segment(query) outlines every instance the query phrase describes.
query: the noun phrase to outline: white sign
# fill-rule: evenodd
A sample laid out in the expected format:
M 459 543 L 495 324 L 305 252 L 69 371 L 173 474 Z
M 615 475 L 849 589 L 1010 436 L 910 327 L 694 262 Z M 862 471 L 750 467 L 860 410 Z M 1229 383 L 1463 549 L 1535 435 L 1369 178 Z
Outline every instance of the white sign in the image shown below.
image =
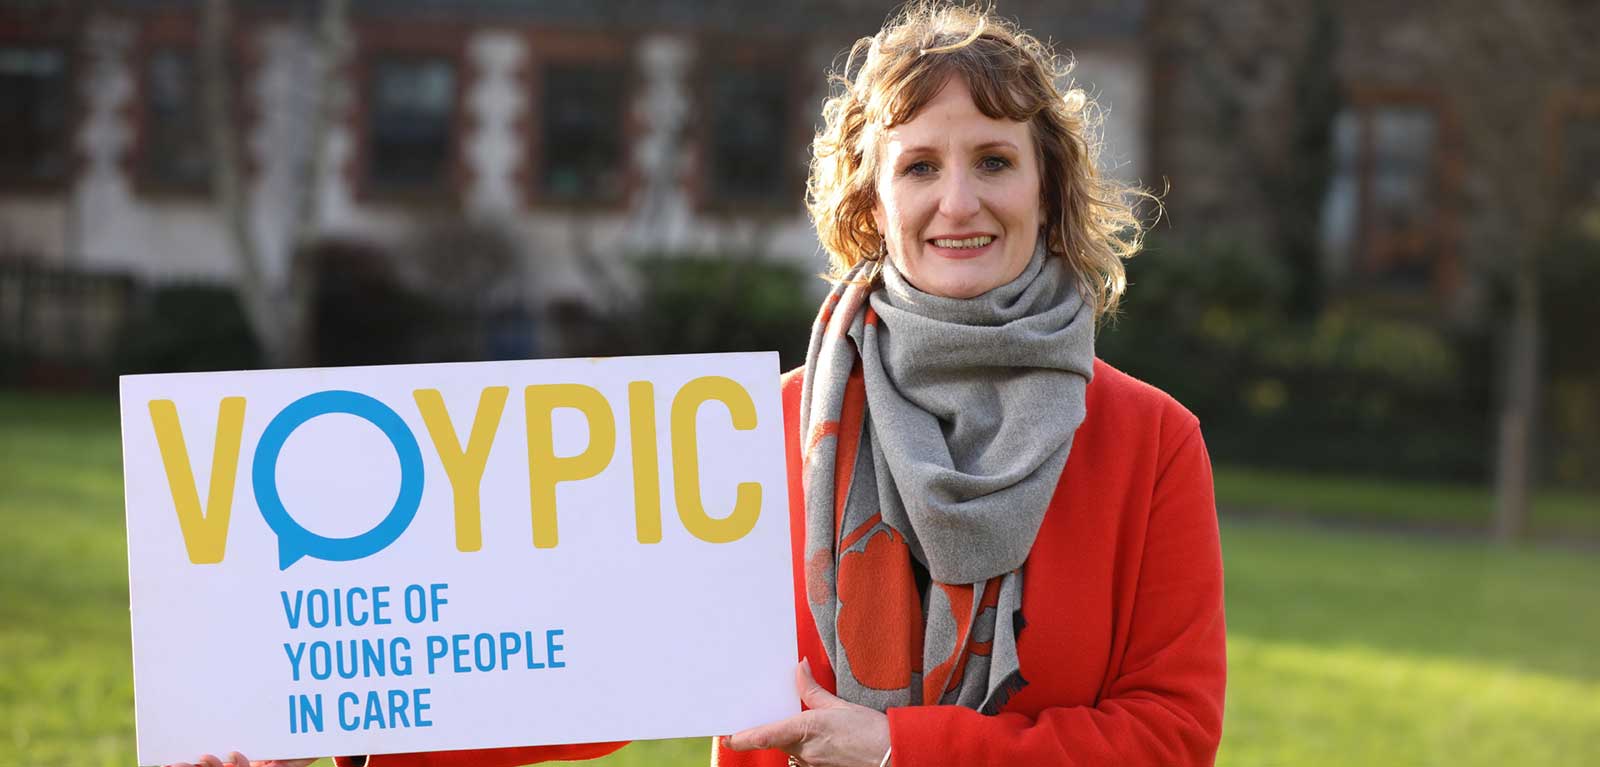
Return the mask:
M 796 652 L 785 464 L 776 353 L 763 353 L 126 376 L 120 380 L 139 764 L 158 764 L 238 750 L 259 759 L 720 735 L 799 712 L 792 681 Z

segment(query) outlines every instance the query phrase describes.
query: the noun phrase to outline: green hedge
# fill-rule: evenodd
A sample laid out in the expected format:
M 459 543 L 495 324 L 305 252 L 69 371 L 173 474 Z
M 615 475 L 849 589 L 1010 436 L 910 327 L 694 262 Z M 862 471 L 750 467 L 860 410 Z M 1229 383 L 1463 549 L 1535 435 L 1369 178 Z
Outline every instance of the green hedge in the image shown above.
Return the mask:
M 160 373 L 252 369 L 262 365 L 263 356 L 233 289 L 213 284 L 176 284 L 150 288 L 143 294 L 123 331 L 114 366 L 121 373 Z
M 1300 321 L 1286 304 L 1290 281 L 1279 263 L 1227 246 L 1199 253 L 1162 252 L 1159 246 L 1129 263 L 1130 288 L 1122 316 L 1101 332 L 1100 353 L 1111 363 L 1170 392 L 1203 419 L 1211 452 L 1220 460 L 1262 466 L 1475 480 L 1485 477 L 1489 469 L 1493 391 L 1492 345 L 1488 336 L 1428 322 L 1383 315 L 1347 301 Z
M 636 290 L 630 299 L 591 321 L 597 326 L 581 352 L 598 355 L 661 354 L 778 350 L 784 370 L 803 364 L 811 324 L 816 314 L 821 291 L 817 276 L 795 266 L 742 254 L 709 254 L 692 256 L 645 256 L 629 264 Z

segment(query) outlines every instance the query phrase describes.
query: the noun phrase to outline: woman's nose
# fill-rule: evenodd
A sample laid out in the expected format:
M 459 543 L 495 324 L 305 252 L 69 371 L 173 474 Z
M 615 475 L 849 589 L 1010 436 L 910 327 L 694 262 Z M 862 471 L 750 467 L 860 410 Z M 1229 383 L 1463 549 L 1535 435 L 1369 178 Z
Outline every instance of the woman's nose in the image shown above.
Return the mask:
M 962 173 L 947 174 L 941 188 L 939 211 L 945 217 L 958 220 L 970 217 L 978 212 L 980 205 L 973 179 Z

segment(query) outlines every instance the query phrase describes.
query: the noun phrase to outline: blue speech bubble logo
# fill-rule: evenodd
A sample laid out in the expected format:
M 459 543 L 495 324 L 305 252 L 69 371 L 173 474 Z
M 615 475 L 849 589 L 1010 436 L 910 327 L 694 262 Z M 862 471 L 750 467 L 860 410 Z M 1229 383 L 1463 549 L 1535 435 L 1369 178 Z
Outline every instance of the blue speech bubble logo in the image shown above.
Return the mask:
M 396 412 L 373 397 L 351 391 L 329 390 L 305 396 L 286 407 L 268 424 L 258 444 L 253 463 L 253 484 L 258 507 L 264 520 L 279 537 L 280 570 L 284 570 L 303 557 L 308 556 L 328 561 L 348 561 L 366 557 L 387 547 L 409 527 L 420 505 L 424 481 L 424 473 L 420 448 L 410 429 Z M 277 488 L 275 472 L 280 453 L 289 436 L 299 427 L 314 417 L 333 413 L 342 413 L 357 416 L 377 426 L 393 445 L 400 462 L 401 483 L 395 505 L 380 523 L 367 532 L 347 538 L 331 538 L 311 532 L 294 520 L 284 507 Z

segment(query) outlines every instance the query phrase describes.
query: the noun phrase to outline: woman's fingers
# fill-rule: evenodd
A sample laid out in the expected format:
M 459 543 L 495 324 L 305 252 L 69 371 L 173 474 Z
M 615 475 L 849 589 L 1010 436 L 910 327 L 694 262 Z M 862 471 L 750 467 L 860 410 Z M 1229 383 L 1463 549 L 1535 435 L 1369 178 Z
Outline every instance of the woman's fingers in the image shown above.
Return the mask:
M 804 741 L 812 729 L 804 711 L 799 715 L 745 730 L 725 738 L 725 742 L 730 749 L 742 751 L 754 749 L 773 748 L 788 750 Z M 795 685 L 801 701 L 805 708 L 814 710 L 852 705 L 831 694 L 815 681 L 810 669 L 809 660 L 804 660 L 795 667 Z
M 815 681 L 808 662 L 803 662 L 796 667 L 795 678 L 796 687 L 807 710 L 795 716 L 742 731 L 724 739 L 725 745 L 732 750 L 778 749 L 813 764 L 877 764 L 889 743 L 887 718 L 878 711 L 846 701 L 830 693 Z
M 251 761 L 239 751 L 230 752 L 229 759 L 225 762 L 214 755 L 206 754 L 199 757 L 194 763 L 180 762 L 167 765 L 165 767 L 307 767 L 317 760 L 315 758 L 305 759 Z
M 741 731 L 725 738 L 726 745 L 732 750 L 739 751 L 774 748 L 788 751 L 803 741 L 809 733 L 807 714 L 804 712 L 798 715 L 774 722 Z
M 853 705 L 830 693 L 815 680 L 810 669 L 809 658 L 796 665 L 796 687 L 799 693 L 802 704 L 809 709 L 822 709 Z

